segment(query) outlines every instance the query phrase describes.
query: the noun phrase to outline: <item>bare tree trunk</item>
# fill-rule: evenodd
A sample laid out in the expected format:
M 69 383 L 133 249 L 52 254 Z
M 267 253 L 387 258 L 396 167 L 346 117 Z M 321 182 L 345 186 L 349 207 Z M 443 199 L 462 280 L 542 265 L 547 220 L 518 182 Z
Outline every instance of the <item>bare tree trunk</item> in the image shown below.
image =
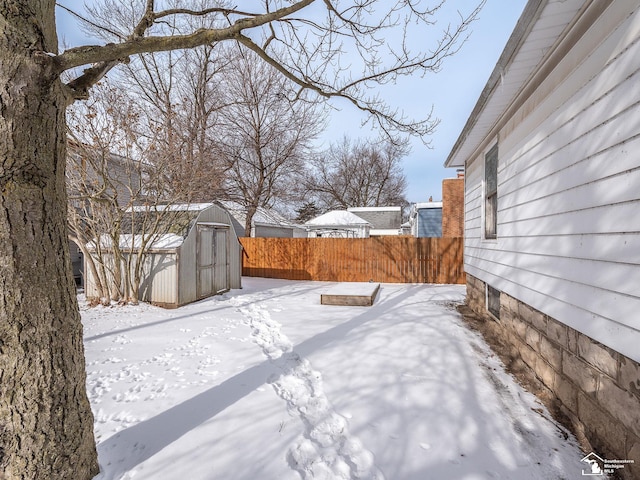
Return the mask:
M 123 272 L 123 262 L 126 266 L 119 244 L 120 234 L 118 229 L 117 234 L 112 236 L 112 252 L 113 256 L 112 277 L 111 300 L 118 301 L 126 300 L 126 279 L 127 272 Z
M 0 0 L 0 335 L 0 479 L 91 479 L 98 471 L 93 429 L 93 419 L 86 393 L 82 331 L 68 249 L 66 226 L 65 157 L 65 98 L 50 59 L 44 52 L 57 52 L 54 18 L 54 1 Z
M 253 218 L 257 211 L 257 206 L 253 204 L 246 206 L 245 229 L 245 237 L 252 237 L 252 224 Z

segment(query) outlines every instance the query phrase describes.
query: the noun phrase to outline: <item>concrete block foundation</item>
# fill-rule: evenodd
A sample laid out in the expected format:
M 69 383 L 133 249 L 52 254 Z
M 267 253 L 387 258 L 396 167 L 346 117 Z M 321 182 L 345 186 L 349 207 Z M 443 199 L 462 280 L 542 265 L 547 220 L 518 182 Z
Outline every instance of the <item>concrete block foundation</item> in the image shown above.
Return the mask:
M 640 364 L 504 293 L 500 292 L 500 316 L 496 318 L 488 312 L 486 305 L 486 284 L 477 278 L 467 274 L 467 305 L 483 322 L 493 322 L 492 329 L 509 348 L 554 397 L 561 410 L 572 423 L 572 428 L 582 440 L 584 449 L 591 449 L 600 457 L 609 460 L 624 460 L 633 461 L 617 471 L 621 479 L 640 479 Z

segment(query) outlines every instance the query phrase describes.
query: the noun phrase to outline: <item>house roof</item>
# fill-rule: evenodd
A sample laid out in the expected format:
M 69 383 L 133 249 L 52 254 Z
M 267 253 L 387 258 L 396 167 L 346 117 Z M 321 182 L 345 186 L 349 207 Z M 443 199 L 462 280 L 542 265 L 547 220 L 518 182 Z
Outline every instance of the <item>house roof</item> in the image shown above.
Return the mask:
M 445 163 L 445 167 L 457 167 L 464 166 L 465 160 L 476 155 L 495 134 L 500 127 L 501 120 L 508 117 L 507 113 L 519 107 L 535 85 L 537 75 L 546 76 L 544 65 L 551 57 L 558 43 L 569 34 L 582 15 L 593 9 L 604 9 L 610 3 L 597 0 L 529 0 L 518 22 L 463 129 L 453 147 Z
M 401 211 L 401 206 L 383 206 L 381 207 L 349 207 L 347 210 L 351 212 L 383 212 L 390 211 L 394 212 Z
M 273 210 L 262 207 L 258 207 L 252 219 L 252 224 L 268 225 L 289 226 L 293 225 L 286 218 Z M 246 214 L 247 208 L 238 203 L 231 201 L 220 201 L 219 203 L 244 227 L 246 219 Z
M 442 208 L 443 206 L 443 202 L 420 202 L 415 204 L 415 208 L 417 209 L 434 208 Z
M 333 210 L 308 221 L 304 224 L 311 226 L 341 226 L 354 225 L 361 226 L 370 225 L 370 223 L 354 214 L 345 210 Z
M 372 229 L 398 229 L 402 221 L 402 208 L 399 206 L 383 206 L 379 207 L 351 207 L 346 210 L 353 213 L 370 223 Z

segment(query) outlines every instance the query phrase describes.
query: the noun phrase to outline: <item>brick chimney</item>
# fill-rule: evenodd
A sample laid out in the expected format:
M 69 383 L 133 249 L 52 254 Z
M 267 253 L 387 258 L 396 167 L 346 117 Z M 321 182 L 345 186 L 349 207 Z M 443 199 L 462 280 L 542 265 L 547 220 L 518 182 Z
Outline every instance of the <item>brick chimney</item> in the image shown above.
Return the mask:
M 464 237 L 464 171 L 458 170 L 456 179 L 443 179 L 442 190 L 443 207 L 442 212 L 442 237 Z

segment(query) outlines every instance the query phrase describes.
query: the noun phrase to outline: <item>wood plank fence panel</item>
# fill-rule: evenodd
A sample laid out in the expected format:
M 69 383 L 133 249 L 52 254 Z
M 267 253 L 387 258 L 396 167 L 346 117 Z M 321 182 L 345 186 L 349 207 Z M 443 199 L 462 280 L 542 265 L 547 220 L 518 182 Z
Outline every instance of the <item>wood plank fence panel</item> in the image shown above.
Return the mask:
M 243 246 L 243 275 L 261 277 L 300 280 L 360 282 L 465 284 L 465 277 L 463 266 L 463 238 L 376 237 L 361 239 L 312 238 L 245 238 L 239 238 Z

